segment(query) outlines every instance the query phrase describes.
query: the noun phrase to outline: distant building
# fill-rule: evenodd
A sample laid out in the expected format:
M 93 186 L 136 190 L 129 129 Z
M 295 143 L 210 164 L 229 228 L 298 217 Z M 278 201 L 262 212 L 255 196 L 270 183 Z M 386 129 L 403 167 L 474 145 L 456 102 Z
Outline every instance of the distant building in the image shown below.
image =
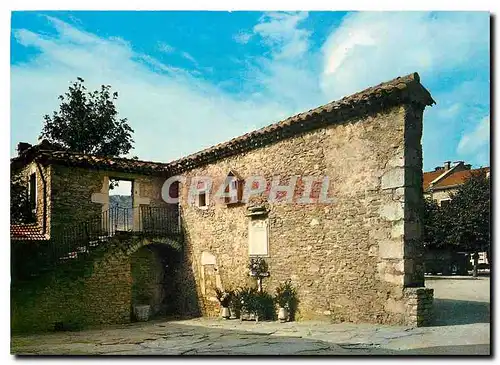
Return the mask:
M 424 172 L 423 177 L 423 181 L 424 197 L 429 197 L 437 201 L 439 205 L 445 204 L 451 200 L 450 193 L 456 192 L 458 187 L 464 183 L 471 174 L 481 171 L 486 171 L 488 177 L 491 169 L 487 167 L 476 169 L 471 169 L 471 164 L 465 164 L 464 161 L 457 161 L 452 164 L 451 161 L 446 161 L 443 166 L 439 166 L 434 169 L 434 171 Z
M 451 200 L 450 194 L 456 192 L 459 187 L 473 174 L 484 170 L 489 178 L 490 168 L 488 167 L 472 169 L 470 164 L 465 164 L 464 161 L 457 161 L 453 163 L 450 161 L 445 161 L 443 166 L 438 166 L 433 171 L 423 172 L 423 182 L 424 196 L 434 200 L 441 206 L 448 204 Z M 465 273 L 466 269 L 462 267 L 463 260 L 461 255 L 444 250 L 435 250 L 426 253 L 426 271 L 431 272 L 441 272 L 445 273 L 458 272 Z M 480 269 L 489 267 L 486 252 L 480 252 L 478 261 Z M 473 258 L 470 258 L 471 263 Z

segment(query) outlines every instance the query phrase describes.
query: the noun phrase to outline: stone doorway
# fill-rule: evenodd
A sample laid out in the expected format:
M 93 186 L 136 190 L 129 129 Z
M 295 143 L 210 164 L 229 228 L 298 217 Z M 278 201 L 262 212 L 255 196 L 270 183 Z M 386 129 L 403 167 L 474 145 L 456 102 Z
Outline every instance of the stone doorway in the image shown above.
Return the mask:
M 166 244 L 150 244 L 141 248 L 131 255 L 132 297 L 132 306 L 145 304 L 150 305 L 150 317 L 155 318 L 178 314 L 178 296 L 176 292 L 176 278 L 179 268 L 180 253 L 170 246 Z
M 114 231 L 129 231 L 133 229 L 134 215 L 134 210 L 132 209 L 134 204 L 133 199 L 133 181 L 129 180 L 115 179 L 111 178 L 109 182 L 109 207 L 110 211 L 109 216 L 110 224 Z

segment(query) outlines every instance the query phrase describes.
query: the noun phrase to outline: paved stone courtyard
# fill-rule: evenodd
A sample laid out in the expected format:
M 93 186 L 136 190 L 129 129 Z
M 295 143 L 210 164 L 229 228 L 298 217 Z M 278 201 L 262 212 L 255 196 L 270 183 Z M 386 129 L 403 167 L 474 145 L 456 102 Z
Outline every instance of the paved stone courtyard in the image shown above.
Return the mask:
M 268 322 L 242 322 L 238 320 L 198 319 L 167 321 L 156 321 L 83 331 L 22 336 L 13 336 L 10 352 L 21 355 L 41 354 L 46 355 L 262 355 L 343 355 L 432 354 L 490 354 L 490 313 L 489 304 L 490 278 L 450 278 L 437 277 L 427 279 L 426 286 L 435 289 L 435 325 L 431 327 L 413 328 L 363 324 L 334 324 L 310 321 L 288 323 Z

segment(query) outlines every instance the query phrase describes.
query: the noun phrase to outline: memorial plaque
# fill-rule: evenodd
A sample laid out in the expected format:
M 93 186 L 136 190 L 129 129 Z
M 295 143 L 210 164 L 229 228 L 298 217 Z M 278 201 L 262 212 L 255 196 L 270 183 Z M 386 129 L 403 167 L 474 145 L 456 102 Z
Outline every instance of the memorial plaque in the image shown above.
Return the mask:
M 267 219 L 254 219 L 249 222 L 249 256 L 268 256 L 268 223 Z

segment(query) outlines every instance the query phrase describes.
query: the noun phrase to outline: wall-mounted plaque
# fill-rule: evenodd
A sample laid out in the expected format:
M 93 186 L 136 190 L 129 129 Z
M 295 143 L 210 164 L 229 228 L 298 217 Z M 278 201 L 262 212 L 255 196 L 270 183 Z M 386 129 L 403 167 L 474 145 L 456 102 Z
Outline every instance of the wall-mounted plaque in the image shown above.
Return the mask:
M 249 223 L 249 232 L 248 236 L 249 238 L 249 256 L 268 256 L 268 239 L 269 235 L 268 228 L 268 219 L 252 219 Z

